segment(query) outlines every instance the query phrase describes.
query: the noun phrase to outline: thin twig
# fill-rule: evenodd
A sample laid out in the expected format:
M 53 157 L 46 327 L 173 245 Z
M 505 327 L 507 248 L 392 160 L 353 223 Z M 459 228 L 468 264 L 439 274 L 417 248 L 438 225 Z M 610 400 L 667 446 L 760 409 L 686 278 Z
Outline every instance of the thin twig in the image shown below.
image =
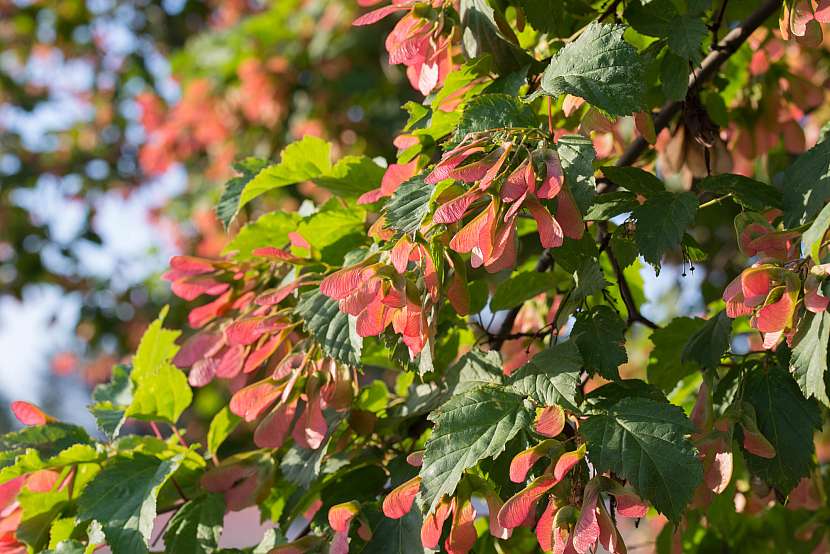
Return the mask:
M 715 19 L 710 27 L 712 35 L 712 43 L 711 47 L 714 51 L 718 49 L 718 34 L 725 15 L 726 8 L 729 0 L 722 0 L 721 7 Z
M 658 325 L 643 315 L 639 310 L 634 299 L 629 285 L 622 269 L 612 249 L 608 248 L 606 252 L 615 274 L 621 298 L 626 308 L 628 314 L 627 323 L 629 326 L 635 323 L 640 323 L 652 329 L 657 329 Z

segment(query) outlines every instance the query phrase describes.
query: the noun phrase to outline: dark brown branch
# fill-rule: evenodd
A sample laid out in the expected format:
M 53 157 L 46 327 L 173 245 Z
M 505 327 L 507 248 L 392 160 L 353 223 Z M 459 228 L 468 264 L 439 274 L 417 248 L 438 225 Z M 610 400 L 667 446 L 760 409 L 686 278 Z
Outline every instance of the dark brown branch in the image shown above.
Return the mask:
M 606 252 L 615 274 L 621 298 L 626 308 L 628 314 L 626 323 L 630 326 L 634 323 L 640 323 L 652 329 L 657 329 L 658 325 L 643 315 L 639 310 L 634 299 L 629 285 L 622 269 L 612 249 L 608 248 Z

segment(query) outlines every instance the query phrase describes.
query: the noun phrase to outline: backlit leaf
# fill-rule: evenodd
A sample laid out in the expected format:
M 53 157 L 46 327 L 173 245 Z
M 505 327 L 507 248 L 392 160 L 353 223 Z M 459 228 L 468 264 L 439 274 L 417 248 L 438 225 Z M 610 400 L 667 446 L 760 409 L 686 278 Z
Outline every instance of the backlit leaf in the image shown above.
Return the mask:
M 580 430 L 587 442 L 589 459 L 597 471 L 612 471 L 618 476 L 629 481 L 641 497 L 650 501 L 656 509 L 674 521 L 678 521 L 703 476 L 703 468 L 696 451 L 685 435 L 694 431 L 694 427 L 679 407 L 645 398 L 633 397 L 623 399 L 608 407 L 605 412 L 592 415 L 582 423 Z
M 82 520 L 95 520 L 100 523 L 113 554 L 131 554 L 148 552 L 149 540 L 156 514 L 156 499 L 162 486 L 182 462 L 179 456 L 163 461 L 151 456 L 136 453 L 131 458 L 119 457 L 111 460 L 85 488 L 78 500 L 78 517 Z
M 429 416 L 435 424 L 431 438 L 427 441 L 423 465 L 421 469 L 422 484 L 420 501 L 426 513 L 432 511 L 444 494 L 452 494 L 465 470 L 473 466 L 483 459 L 496 456 L 505 448 L 505 444 L 522 429 L 531 425 L 534 416 L 520 395 L 495 385 L 483 385 L 453 397 Z
M 539 93 L 555 96 L 569 94 L 583 98 L 591 104 L 612 115 L 628 115 L 642 109 L 644 101 L 644 64 L 636 50 L 623 39 L 624 27 L 620 25 L 604 25 L 594 22 L 573 42 L 568 44 L 556 53 L 543 74 Z

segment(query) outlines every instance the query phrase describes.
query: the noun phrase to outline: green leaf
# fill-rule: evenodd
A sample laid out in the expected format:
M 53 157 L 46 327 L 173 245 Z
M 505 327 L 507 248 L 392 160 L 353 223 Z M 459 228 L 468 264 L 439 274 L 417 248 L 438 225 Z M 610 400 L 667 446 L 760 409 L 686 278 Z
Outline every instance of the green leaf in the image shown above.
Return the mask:
M 598 196 L 590 207 L 584 218 L 587 221 L 601 221 L 608 220 L 625 213 L 629 213 L 639 205 L 634 194 L 626 191 L 616 191 L 604 194 Z
M 653 0 L 648 6 L 632 3 L 626 11 L 626 18 L 633 28 L 643 34 L 656 37 L 667 38 L 669 49 L 685 61 L 689 60 L 696 64 L 702 59 L 702 44 L 708 33 L 708 29 L 698 14 L 690 13 L 680 14 L 671 0 Z M 683 71 L 684 75 L 688 73 L 688 64 Z
M 295 311 L 304 321 L 304 325 L 306 329 L 322 347 L 324 352 L 337 360 L 354 367 L 358 365 L 361 356 L 362 340 L 357 334 L 352 319 L 348 314 L 340 311 L 337 301 L 322 294 L 318 288 L 301 295 L 300 300 Z
M 567 341 L 552 346 L 534 356 L 530 361 L 512 374 L 509 383 L 511 387 L 521 394 L 528 397 L 538 404 L 545 406 L 561 405 L 571 410 L 578 404 L 577 397 L 577 389 L 579 382 L 579 375 L 583 365 L 581 355 L 574 341 Z
M 365 210 L 356 206 L 342 207 L 339 199 L 335 198 L 321 208 L 321 210 L 302 220 L 295 230 L 306 239 L 315 251 L 319 252 L 321 260 L 332 265 L 341 265 L 346 254 L 365 243 L 367 239 L 364 222 L 366 214 Z M 294 247 L 302 255 L 307 255 L 306 250 Z
M 260 171 L 269 164 L 268 162 L 257 158 L 250 157 L 234 164 L 233 168 L 242 175 L 233 178 L 227 182 L 226 187 L 221 196 L 216 208 L 216 212 L 217 216 L 226 229 L 228 227 L 238 212 L 240 199 L 243 190 L 248 183 Z
M 164 537 L 165 548 L 167 552 L 184 552 L 196 554 L 211 554 L 218 551 L 218 544 L 222 531 L 225 509 L 224 497 L 217 494 L 207 494 L 188 501 L 179 509 L 171 519 Z
M 618 366 L 628 361 L 624 344 L 626 324 L 613 309 L 605 305 L 598 305 L 589 310 L 578 313 L 571 335 L 578 347 L 586 368 L 597 372 L 605 378 L 611 380 L 619 380 Z
M 592 257 L 587 257 L 582 259 L 574 272 L 575 287 L 572 294 L 573 300 L 580 302 L 592 296 L 601 292 L 608 284 L 604 277 L 602 269 L 596 259 Z
M 407 514 L 398 519 L 387 518 L 379 514 L 378 523 L 372 526 L 372 537 L 366 546 L 361 550 L 361 554 L 424 554 L 425 550 L 422 545 L 420 535 L 423 519 L 418 509 L 411 509 Z
M 33 449 L 40 458 L 50 458 L 77 444 L 92 444 L 91 439 L 85 430 L 79 426 L 63 423 L 50 423 L 45 425 L 31 426 L 0 436 L 0 467 L 13 466 L 18 456 L 25 454 L 28 449 Z M 8 473 L 4 470 L 2 474 L 5 478 Z
M 821 428 L 821 415 L 819 407 L 814 399 L 805 399 L 792 376 L 785 368 L 773 367 L 768 371 L 754 370 L 745 381 L 743 398 L 755 408 L 758 428 L 775 449 L 777 455 L 771 459 L 761 458 L 745 452 L 746 462 L 752 473 L 760 477 L 786 494 L 796 485 L 801 478 L 807 476 L 813 465 L 814 445 L 813 434 Z
M 688 60 L 667 51 L 660 65 L 660 74 L 661 86 L 663 93 L 668 101 L 679 101 L 684 100 L 687 94 L 689 80 L 688 75 Z
M 830 225 L 830 204 L 827 203 L 807 230 L 802 236 L 802 249 L 810 254 L 810 256 L 816 264 L 821 264 L 821 260 L 819 253 L 825 235 Z
M 650 335 L 654 346 L 650 354 L 647 369 L 648 381 L 667 392 L 671 391 L 681 379 L 696 372 L 699 367 L 693 362 L 682 358 L 682 354 L 690 337 L 699 332 L 705 324 L 704 320 L 696 318 L 679 317 L 674 319 L 665 326 L 657 329 Z
M 603 174 L 610 180 L 617 185 L 633 193 L 641 195 L 647 198 L 658 195 L 666 190 L 664 183 L 653 174 L 639 168 L 631 167 L 624 167 L 606 166 L 602 168 Z
M 97 385 L 92 394 L 93 404 L 88 407 L 95 419 L 99 428 L 111 442 L 117 435 L 126 418 L 126 411 L 132 401 L 133 393 L 133 384 L 129 376 L 130 368 L 119 364 L 113 367 L 111 378 L 109 383 Z
M 537 126 L 537 119 L 532 110 L 529 106 L 519 101 L 516 97 L 505 94 L 483 94 L 471 99 L 465 106 L 455 134 L 455 140 L 459 141 L 470 133 L 503 128 L 528 128 Z
M 443 495 L 453 493 L 465 470 L 476 465 L 481 459 L 494 457 L 504 450 L 505 444 L 521 430 L 531 424 L 534 416 L 521 396 L 496 385 L 483 385 L 453 397 L 436 411 L 429 415 L 429 419 L 435 423 L 431 437 L 426 443 L 423 465 L 420 472 L 422 478 L 420 500 L 424 513 L 433 511 Z
M 207 447 L 209 452 L 214 455 L 217 453 L 220 446 L 236 428 L 241 421 L 241 418 L 232 412 L 228 406 L 225 406 L 215 415 L 211 421 L 207 435 Z
M 685 435 L 694 431 L 694 427 L 679 407 L 645 398 L 623 398 L 609 407 L 605 413 L 590 416 L 579 428 L 587 443 L 589 459 L 598 472 L 612 471 L 618 476 L 629 481 L 641 497 L 651 502 L 655 508 L 673 521 L 678 521 L 703 476 L 703 468 L 696 451 Z
M 297 229 L 302 218 L 295 212 L 274 211 L 263 215 L 256 220 L 244 226 L 225 248 L 223 253 L 235 252 L 234 257 L 240 261 L 250 260 L 253 255 L 253 250 L 267 245 L 281 247 L 288 242 L 288 233 Z
M 287 481 L 299 487 L 307 489 L 315 479 L 319 476 L 323 457 L 326 451 L 326 444 L 315 450 L 301 448 L 294 443 L 286 452 L 280 461 L 280 469 Z
M 555 96 L 569 94 L 583 98 L 591 104 L 612 115 L 621 116 L 640 111 L 644 104 L 644 63 L 634 48 L 623 39 L 625 27 L 621 25 L 602 25 L 594 22 L 573 42 L 568 44 L 555 54 L 542 76 L 541 87 L 534 97 L 540 94 Z
M 811 219 L 822 209 L 830 198 L 830 140 L 824 139 L 811 149 L 798 157 L 783 173 L 780 184 L 783 191 L 784 217 L 784 222 L 787 227 L 793 227 L 807 223 Z
M 825 377 L 828 367 L 828 341 L 830 337 L 830 313 L 823 311 L 817 314 L 807 313 L 798 326 L 798 331 L 794 340 L 790 362 L 790 366 L 801 390 L 806 398 L 815 398 L 824 404 L 830 407 L 825 381 Z
M 724 195 L 729 194 L 740 205 L 748 210 L 761 212 L 771 207 L 782 207 L 782 195 L 780 191 L 765 183 L 738 174 L 720 174 L 707 177 L 698 183 L 699 190 L 713 193 L 717 195 Z
M 694 194 L 687 192 L 679 193 L 661 192 L 653 195 L 647 199 L 645 203 L 635 209 L 632 214 L 637 220 L 635 235 L 635 240 L 644 259 L 658 269 L 664 253 L 680 245 L 686 230 L 694 221 L 698 205 L 698 200 Z
M 681 358 L 683 363 L 687 362 L 694 362 L 707 369 L 715 369 L 720 363 L 721 357 L 726 353 L 730 345 L 732 324 L 732 320 L 726 316 L 725 310 L 707 320 L 698 331 L 691 335 L 683 350 Z
M 556 146 L 568 187 L 572 193 L 581 211 L 585 212 L 591 204 L 595 195 L 596 187 L 593 164 L 596 154 L 591 139 L 580 135 L 565 135 L 559 138 Z
M 25 474 L 45 469 L 59 469 L 70 465 L 102 461 L 106 456 L 104 450 L 93 445 L 91 440 L 81 428 L 80 432 L 87 442 L 72 444 L 63 450 L 51 456 L 47 454 L 42 458 L 40 451 L 31 447 L 23 453 L 17 456 L 12 465 L 8 465 L 0 470 L 0 483 Z M 30 429 L 37 429 L 44 426 L 30 427 Z M 14 450 L 4 451 L 11 454 Z M 54 426 L 63 424 L 50 424 Z M 0 448 L 4 444 L 0 442 Z
M 702 58 L 702 44 L 707 35 L 708 31 L 707 26 L 700 17 L 693 16 L 689 14 L 684 14 L 675 19 L 674 23 L 668 35 L 668 47 L 677 55 L 690 60 L 694 63 L 698 63 Z
M 413 233 L 420 228 L 421 223 L 429 210 L 429 203 L 434 187 L 424 182 L 423 177 L 419 175 L 408 180 L 399 187 L 385 206 L 384 211 L 386 219 L 386 227 L 406 233 Z
M 133 369 L 130 376 L 135 386 L 132 402 L 126 413 L 127 417 L 150 420 L 161 420 L 175 424 L 183 412 L 192 402 L 192 392 L 184 373 L 171 362 L 180 347 L 175 342 L 181 332 L 162 328 L 168 309 L 164 307 L 159 316 L 148 328 L 143 335 L 133 360 Z
M 462 43 L 466 56 L 472 60 L 486 54 L 491 55 L 500 75 L 523 67 L 532 61 L 526 53 L 515 44 L 516 40 L 514 36 L 505 37 L 504 32 L 512 33 L 508 25 L 498 25 L 496 18 L 504 19 L 503 15 L 494 11 L 486 0 L 461 0 L 459 13 L 462 25 Z
M 64 540 L 57 544 L 55 548 L 44 551 L 43 554 L 85 554 L 85 548 L 83 544 L 75 540 L 69 540 Z
M 459 394 L 483 384 L 502 384 L 504 379 L 501 357 L 499 351 L 482 351 L 476 348 L 468 352 L 455 364 L 448 370 L 447 381 L 453 394 Z
M 313 179 L 326 174 L 331 170 L 331 145 L 322 139 L 307 134 L 302 140 L 290 144 L 282 151 L 280 162 L 262 169 L 248 182 L 242 191 L 239 202 L 239 209 L 255 198 L 268 191 L 278 188 Z
M 499 284 L 490 303 L 490 307 L 493 312 L 508 309 L 521 304 L 543 292 L 555 290 L 556 281 L 552 273 L 546 272 L 530 271 L 520 272 Z
M 385 169 L 366 156 L 355 156 L 351 155 L 340 158 L 329 173 L 314 179 L 315 184 L 328 190 L 338 196 L 345 197 L 357 197 L 380 186 Z
M 114 554 L 148 553 L 149 540 L 156 514 L 156 499 L 162 486 L 181 464 L 181 456 L 162 461 L 154 457 L 136 453 L 131 458 L 119 457 L 112 459 L 86 487 L 78 500 L 78 516 L 80 520 L 95 520 L 101 524 L 108 544 Z

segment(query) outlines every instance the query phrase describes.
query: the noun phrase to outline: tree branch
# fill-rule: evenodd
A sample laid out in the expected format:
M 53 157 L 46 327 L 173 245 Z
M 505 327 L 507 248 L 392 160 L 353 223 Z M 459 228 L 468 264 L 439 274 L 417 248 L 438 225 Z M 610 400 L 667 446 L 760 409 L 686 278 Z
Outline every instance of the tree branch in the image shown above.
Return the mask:
M 780 9 L 783 0 L 767 0 L 743 22 L 728 33 L 702 62 L 698 71 L 693 71 L 689 76 L 689 91 L 694 92 L 704 83 L 713 77 L 719 69 L 740 47 L 759 26 Z M 658 327 L 654 323 L 640 314 L 633 299 L 630 288 L 619 264 L 609 248 L 608 255 L 617 278 L 621 297 L 629 313 L 629 323 L 636 321 L 652 328 Z M 491 348 L 498 350 L 510 335 L 521 305 L 510 310 L 490 341 Z M 639 136 L 624 152 L 615 165 L 619 167 L 632 165 L 648 148 L 648 142 Z M 673 101 L 665 104 L 655 118 L 654 123 L 656 134 L 666 128 L 684 104 L 680 101 Z M 543 272 L 549 269 L 553 261 L 549 251 L 545 250 L 537 262 L 536 271 Z M 613 191 L 618 185 L 606 180 L 597 185 L 597 193 Z M 617 2 L 612 2 L 611 6 L 616 6 Z

